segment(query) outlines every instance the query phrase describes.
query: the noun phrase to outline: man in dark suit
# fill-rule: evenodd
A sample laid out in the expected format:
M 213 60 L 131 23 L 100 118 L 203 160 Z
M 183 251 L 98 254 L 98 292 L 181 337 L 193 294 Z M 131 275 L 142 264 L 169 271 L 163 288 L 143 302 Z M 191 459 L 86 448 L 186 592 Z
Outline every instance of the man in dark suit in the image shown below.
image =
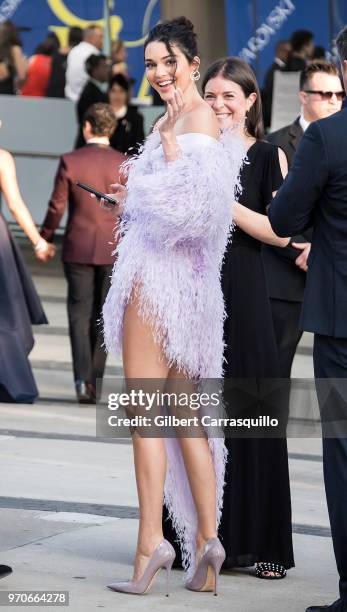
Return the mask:
M 296 349 L 302 335 L 299 325 L 300 314 L 306 279 L 306 261 L 310 250 L 312 233 L 310 229 L 301 235 L 293 237 L 289 246 L 284 248 L 280 248 L 267 245 L 263 245 L 263 259 L 265 268 L 280 362 L 282 378 L 289 378 Z M 292 124 L 266 136 L 268 141 L 282 148 L 287 156 L 289 168 L 291 167 L 296 150 L 305 131 L 312 122 L 329 116 L 341 110 L 343 90 L 337 67 L 331 63 L 316 62 L 305 68 L 300 74 L 300 88 L 301 114 Z M 331 97 L 316 93 L 307 92 L 335 92 Z
M 347 408 L 347 397 L 345 380 L 347 376 L 347 109 L 330 117 L 312 123 L 304 134 L 290 170 L 283 185 L 270 205 L 269 217 L 273 230 L 280 236 L 294 235 L 313 227 L 312 249 L 309 256 L 307 278 L 301 320 L 301 328 L 314 333 L 314 366 L 316 385 L 322 420 L 324 477 L 335 556 L 340 579 L 340 599 L 329 606 L 311 606 L 306 612 L 322 611 L 347 612 Z M 347 91 L 347 26 L 338 36 L 336 42 L 342 66 L 345 90 Z
M 92 199 L 89 193 L 76 186 L 76 181 L 89 184 L 100 192 L 110 192 L 110 184 L 118 181 L 119 166 L 125 160 L 124 155 L 110 147 L 109 139 L 115 127 L 116 121 L 112 108 L 106 104 L 99 103 L 92 106 L 84 116 L 83 132 L 87 143 L 86 146 L 62 156 L 55 179 L 55 183 L 41 231 L 41 235 L 51 242 L 68 203 L 68 219 L 63 241 L 62 258 L 68 286 L 68 300 L 67 304 L 75 383 L 78 400 L 82 403 L 91 402 L 95 403 L 95 386 L 97 378 L 102 378 L 107 354 L 102 347 L 102 334 L 98 320 L 109 287 L 113 261 L 115 216 L 112 212 L 100 208 L 97 201 Z
M 107 59 L 105 55 L 99 54 L 101 55 L 92 55 L 88 57 L 85 63 L 86 71 L 89 77 L 87 82 L 83 89 L 76 108 L 77 112 L 77 118 L 79 126 L 79 130 L 76 142 L 76 148 L 82 147 L 85 143 L 85 140 L 83 136 L 83 119 L 86 112 L 91 105 L 99 102 L 108 103 L 108 97 L 107 93 L 109 74 L 110 69 L 107 63 Z
M 264 127 L 269 128 L 271 124 L 273 90 L 274 72 L 279 70 L 284 71 L 286 67 L 291 49 L 290 42 L 281 39 L 276 45 L 274 61 L 267 71 L 264 78 L 264 83 L 261 94 L 262 100 Z

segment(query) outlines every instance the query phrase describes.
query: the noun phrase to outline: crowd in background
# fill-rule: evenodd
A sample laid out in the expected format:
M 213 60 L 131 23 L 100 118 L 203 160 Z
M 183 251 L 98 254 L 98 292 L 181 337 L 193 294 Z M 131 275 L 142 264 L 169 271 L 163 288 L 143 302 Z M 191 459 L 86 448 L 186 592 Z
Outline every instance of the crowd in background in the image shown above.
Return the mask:
M 33 55 L 28 60 L 23 53 L 21 41 L 15 25 L 9 21 L 0 24 L 0 94 L 17 94 L 27 96 L 66 98 L 76 102 L 79 131 L 76 141 L 76 146 L 83 145 L 82 124 L 83 112 L 94 102 L 109 102 L 113 107 L 118 121 L 115 135 L 112 141 L 112 146 L 124 152 L 136 143 L 143 140 L 143 131 L 141 117 L 134 107 L 130 105 L 134 80 L 128 72 L 126 47 L 121 39 L 112 42 L 110 56 L 103 55 L 103 31 L 100 26 L 92 25 L 83 30 L 76 26 L 69 29 L 67 47 L 61 47 L 58 36 L 53 32 L 48 32 L 46 37 L 37 47 Z M 322 47 L 315 45 L 314 34 L 306 29 L 293 32 L 289 40 L 281 40 L 276 44 L 274 61 L 266 71 L 261 92 L 262 96 L 264 127 L 267 131 L 271 125 L 271 119 L 274 75 L 275 71 L 296 72 L 303 70 L 309 62 L 331 60 L 330 54 Z M 157 94 L 153 91 L 153 104 L 163 104 Z
M 290 40 L 281 40 L 276 44 L 274 61 L 268 69 L 265 75 L 262 91 L 263 117 L 265 130 L 271 127 L 271 119 L 273 95 L 274 74 L 276 71 L 289 72 L 298 72 L 303 70 L 309 63 L 320 62 L 329 62 L 331 58 L 329 53 L 322 47 L 314 44 L 314 35 L 311 31 L 305 30 L 299 30 L 292 33 Z
M 70 99 L 75 103 L 79 128 L 76 138 L 75 146 L 80 148 L 84 143 L 82 126 L 84 113 L 91 104 L 99 102 L 110 103 L 114 110 L 117 120 L 117 125 L 110 146 L 124 153 L 131 149 L 135 152 L 144 137 L 142 116 L 131 102 L 134 80 L 128 73 L 126 48 L 122 40 L 113 41 L 109 57 L 102 53 L 104 43 L 102 27 L 93 24 L 84 29 L 75 26 L 70 28 L 66 47 L 62 48 L 55 32 L 48 32 L 46 37 L 37 47 L 33 55 L 28 59 L 24 56 L 20 39 L 15 25 L 9 21 L 0 24 L 0 94 L 16 94 L 20 95 Z M 264 127 L 267 132 L 271 127 L 274 75 L 275 71 L 290 72 L 298 72 L 304 69 L 310 62 L 331 60 L 330 55 L 323 47 L 315 45 L 314 34 L 306 29 L 293 32 L 289 40 L 281 40 L 276 44 L 274 61 L 265 73 L 261 94 L 262 98 Z M 153 91 L 153 104 L 163 104 L 157 94 Z
M 30 96 L 67 98 L 76 101 L 81 90 L 86 74 L 83 63 L 91 54 L 100 54 L 103 48 L 103 31 L 101 27 L 93 24 L 84 29 L 74 25 L 69 30 L 66 48 L 61 46 L 58 36 L 52 31 L 48 32 L 44 40 L 38 44 L 32 56 L 28 59 L 22 51 L 22 43 L 16 26 L 10 21 L 6 21 L 0 24 L 0 93 L 9 95 L 16 94 Z M 122 40 L 117 40 L 112 43 L 110 55 L 107 59 L 109 75 L 122 74 L 128 78 L 127 55 L 125 46 Z M 73 66 L 73 58 L 81 58 L 83 73 L 79 81 L 73 68 L 77 68 L 78 62 Z M 70 53 L 75 47 L 79 48 L 71 56 Z M 133 79 L 129 78 L 130 83 L 134 83 Z
M 129 76 L 128 72 L 126 48 L 122 40 L 113 41 L 109 57 L 102 53 L 104 43 L 102 27 L 92 24 L 83 30 L 79 27 L 71 27 L 68 36 L 67 46 L 63 49 L 55 32 L 48 32 L 44 40 L 37 46 L 33 55 L 28 60 L 24 55 L 19 35 L 13 22 L 7 21 L 0 25 L 0 94 L 71 99 L 76 105 L 76 111 L 79 128 L 75 144 L 76 148 L 85 145 L 82 127 L 84 114 L 92 104 L 100 102 L 109 103 L 113 108 L 117 122 L 111 142 L 112 147 L 124 153 L 130 150 L 136 151 L 139 144 L 143 142 L 144 137 L 143 118 L 131 101 L 134 79 Z

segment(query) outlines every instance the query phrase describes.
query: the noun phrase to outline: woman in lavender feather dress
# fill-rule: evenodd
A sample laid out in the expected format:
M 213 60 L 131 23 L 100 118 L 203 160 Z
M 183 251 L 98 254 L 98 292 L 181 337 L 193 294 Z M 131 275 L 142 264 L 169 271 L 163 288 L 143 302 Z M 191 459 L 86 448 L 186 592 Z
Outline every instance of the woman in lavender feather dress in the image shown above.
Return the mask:
M 199 95 L 195 82 L 199 77 L 199 59 L 192 23 L 183 17 L 156 25 L 149 34 L 145 46 L 145 62 L 148 81 L 167 105 L 167 111 L 146 142 L 139 156 L 129 162 L 127 186 L 114 185 L 115 200 L 124 211 L 121 223 L 122 239 L 118 247 L 111 285 L 103 310 L 105 342 L 108 349 L 119 355 L 122 350 L 125 379 L 157 379 L 164 389 L 167 382 L 181 379 L 197 381 L 222 376 L 224 304 L 220 281 L 220 272 L 231 221 L 231 194 L 237 181 L 244 147 L 236 140 L 232 156 L 219 139 L 218 125 L 214 112 Z M 218 573 L 226 554 L 217 537 L 223 494 L 226 448 L 222 437 L 141 437 L 136 430 L 132 436 L 140 512 L 140 520 L 133 578 L 129 581 L 110 584 L 109 588 L 117 591 L 140 594 L 147 591 L 156 572 L 163 566 L 169 573 L 175 554 L 171 545 L 163 538 L 162 523 L 163 494 L 179 538 L 187 577 L 186 587 L 192 590 L 216 590 Z

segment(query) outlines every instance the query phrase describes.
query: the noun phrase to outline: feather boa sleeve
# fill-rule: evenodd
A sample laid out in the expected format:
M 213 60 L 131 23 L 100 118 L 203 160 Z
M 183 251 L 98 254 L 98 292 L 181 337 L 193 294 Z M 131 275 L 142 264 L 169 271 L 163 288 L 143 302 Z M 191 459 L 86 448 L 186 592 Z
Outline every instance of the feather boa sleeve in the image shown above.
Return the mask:
M 195 133 L 188 133 L 178 137 L 178 142 L 181 149 L 178 160 L 167 162 L 164 158 L 161 145 L 149 152 L 144 152 L 129 171 L 127 187 L 126 211 L 130 218 L 143 223 L 143 229 L 148 239 L 160 241 L 162 246 L 172 246 L 178 243 L 203 238 L 210 239 L 218 235 L 221 225 L 225 224 L 226 204 L 233 201 L 233 190 L 240 165 L 233 170 L 220 142 L 207 135 Z M 230 207 L 227 212 L 232 221 Z

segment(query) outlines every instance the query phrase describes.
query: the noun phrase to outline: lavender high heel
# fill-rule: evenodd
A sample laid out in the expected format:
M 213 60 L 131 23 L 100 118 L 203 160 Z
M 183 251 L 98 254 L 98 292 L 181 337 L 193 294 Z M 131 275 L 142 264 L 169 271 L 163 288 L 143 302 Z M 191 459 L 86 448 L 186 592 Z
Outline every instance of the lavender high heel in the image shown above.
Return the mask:
M 156 548 L 151 556 L 142 576 L 137 580 L 117 582 L 107 585 L 107 587 L 114 591 L 132 594 L 136 594 L 140 595 L 148 592 L 156 575 L 162 567 L 166 569 L 166 596 L 169 596 L 169 581 L 172 565 L 176 555 L 173 546 L 166 540 L 164 538 Z
M 224 548 L 217 537 L 208 540 L 204 546 L 203 552 L 195 571 L 194 575 L 185 585 L 187 589 L 197 591 L 214 591 L 214 595 L 217 595 L 218 591 L 218 578 L 221 568 L 226 556 Z

